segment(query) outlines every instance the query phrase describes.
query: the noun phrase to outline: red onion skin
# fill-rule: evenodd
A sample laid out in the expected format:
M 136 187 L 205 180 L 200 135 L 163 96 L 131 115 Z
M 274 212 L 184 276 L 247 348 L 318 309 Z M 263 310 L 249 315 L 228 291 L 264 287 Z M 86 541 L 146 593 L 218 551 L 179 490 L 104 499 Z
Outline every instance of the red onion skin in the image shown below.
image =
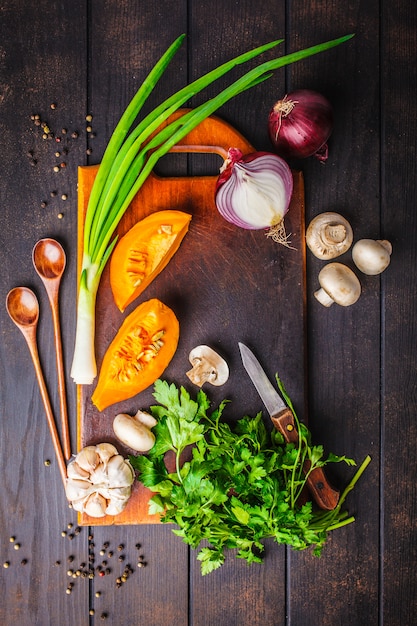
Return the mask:
M 249 163 L 260 157 L 271 157 L 275 160 L 280 161 L 279 166 L 281 170 L 280 174 L 287 189 L 287 202 L 284 211 L 284 215 L 288 210 L 291 199 L 293 190 L 293 180 L 291 171 L 287 163 L 279 156 L 270 152 L 260 151 L 244 155 L 238 148 L 230 148 L 228 152 L 228 157 L 223 166 L 218 177 L 215 190 L 215 198 L 220 187 L 229 180 L 232 174 L 235 163 Z M 216 201 L 216 205 L 221 215 L 228 221 L 238 226 L 247 229 L 256 230 L 260 228 L 254 226 L 250 226 L 238 218 L 226 207 L 221 208 Z
M 333 129 L 333 111 L 330 102 L 322 95 L 312 90 L 300 89 L 287 94 L 283 99 L 278 101 L 271 109 L 268 120 L 268 127 L 271 140 L 277 153 L 285 157 L 306 158 L 314 155 L 321 161 L 327 160 L 328 154 L 327 142 Z
M 248 163 L 260 156 L 265 156 L 272 153 L 270 153 L 263 151 L 259 151 L 244 155 L 238 148 L 230 148 L 228 151 L 228 157 L 226 165 L 221 171 L 216 184 L 216 192 L 220 185 L 230 178 L 232 173 L 234 164 L 238 162 Z

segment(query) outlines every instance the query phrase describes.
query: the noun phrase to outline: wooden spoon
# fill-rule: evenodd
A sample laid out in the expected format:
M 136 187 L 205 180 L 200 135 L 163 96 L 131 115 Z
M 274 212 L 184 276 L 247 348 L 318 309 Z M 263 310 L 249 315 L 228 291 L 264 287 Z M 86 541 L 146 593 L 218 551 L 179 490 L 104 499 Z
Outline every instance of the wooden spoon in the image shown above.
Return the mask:
M 62 427 L 62 436 L 64 455 L 67 461 L 71 456 L 71 448 L 68 419 L 63 360 L 61 334 L 59 316 L 59 289 L 60 283 L 66 264 L 66 255 L 61 245 L 53 239 L 46 238 L 37 242 L 33 249 L 32 256 L 33 264 L 46 289 L 51 307 L 53 320 L 58 378 L 58 382 Z
M 62 451 L 58 433 L 40 363 L 36 339 L 37 327 L 39 316 L 39 306 L 38 301 L 34 293 L 29 289 L 25 287 L 16 287 L 8 293 L 6 301 L 6 307 L 9 315 L 18 328 L 20 329 L 27 343 L 33 362 L 40 390 L 46 413 L 48 424 L 52 439 L 62 479 L 65 487 L 66 482 L 67 472 L 65 460 Z

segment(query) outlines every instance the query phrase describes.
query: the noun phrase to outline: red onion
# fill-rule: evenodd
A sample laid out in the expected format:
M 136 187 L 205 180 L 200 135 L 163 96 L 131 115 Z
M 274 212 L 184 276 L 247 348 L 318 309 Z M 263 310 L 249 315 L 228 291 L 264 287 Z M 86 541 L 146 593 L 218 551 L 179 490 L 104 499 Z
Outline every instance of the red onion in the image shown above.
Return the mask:
M 269 228 L 272 232 L 271 236 L 278 241 L 283 242 L 283 219 L 288 210 L 293 190 L 293 180 L 291 170 L 285 161 L 277 155 L 266 152 L 256 152 L 243 156 L 241 151 L 232 147 L 228 152 L 228 156 L 223 165 L 217 182 L 215 200 L 218 211 L 226 220 L 242 228 L 256 230 Z M 280 237 L 276 236 L 277 231 L 281 231 Z
M 270 138 L 278 153 L 285 157 L 305 158 L 314 155 L 321 161 L 327 160 L 328 154 L 327 142 L 333 129 L 333 113 L 331 104 L 322 94 L 306 89 L 301 89 L 288 94 L 274 105 L 270 112 L 268 122 Z

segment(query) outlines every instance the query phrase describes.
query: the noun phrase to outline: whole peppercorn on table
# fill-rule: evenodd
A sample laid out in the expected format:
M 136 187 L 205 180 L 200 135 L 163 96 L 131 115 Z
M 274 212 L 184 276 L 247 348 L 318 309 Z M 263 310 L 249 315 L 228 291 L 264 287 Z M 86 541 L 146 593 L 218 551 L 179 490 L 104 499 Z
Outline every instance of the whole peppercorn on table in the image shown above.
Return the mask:
M 104 621 L 119 626 L 301 624 L 305 626 L 346 624 L 402 626 L 414 623 L 416 610 L 415 463 L 416 370 L 415 265 L 415 90 L 416 12 L 412 2 L 330 3 L 261 0 L 257 3 L 145 3 L 139 1 L 20 3 L 4 0 L 0 11 L 1 237 L 0 255 L 3 303 L 10 289 L 24 284 L 35 292 L 41 308 L 37 337 L 41 362 L 57 424 L 59 420 L 59 399 L 52 320 L 47 296 L 33 268 L 31 254 L 36 242 L 48 236 L 60 242 L 68 255 L 60 291 L 60 315 L 72 453 L 77 453 L 81 442 L 96 443 L 110 439 L 110 417 L 95 415 L 91 431 L 79 424 L 80 402 L 92 413 L 85 390 L 77 390 L 69 374 L 74 350 L 77 288 L 78 206 L 78 168 L 90 172 L 101 162 L 109 138 L 122 112 L 154 64 L 181 33 L 187 35 L 147 102 L 149 109 L 194 80 L 237 55 L 282 37 L 286 42 L 262 55 L 264 61 L 354 32 L 353 39 L 326 52 L 275 71 L 272 76 L 224 104 L 215 114 L 257 151 L 272 151 L 267 118 L 274 103 L 290 91 L 309 88 L 325 95 L 333 106 L 334 124 L 325 164 L 312 157 L 289 162 L 303 184 L 302 224 L 292 204 L 285 227 L 294 248 L 262 256 L 264 237 L 215 221 L 213 256 L 202 277 L 200 259 L 188 257 L 187 238 L 198 248 L 192 229 L 199 232 L 208 254 L 203 208 L 184 239 L 183 247 L 149 289 L 149 298 L 170 284 L 170 304 L 185 322 L 193 318 L 191 341 L 181 334 L 177 355 L 184 367 L 166 372 L 194 391 L 185 376 L 192 340 L 226 349 L 233 386 L 203 389 L 217 401 L 230 397 L 224 413 L 233 419 L 266 411 L 227 338 L 251 343 L 272 381 L 279 373 L 301 419 L 307 420 L 314 442 L 337 454 L 352 457 L 359 463 L 369 454 L 373 460 L 345 503 L 355 522 L 332 532 L 320 557 L 266 540 L 264 562 L 249 565 L 231 553 L 221 568 L 203 577 L 195 553 L 174 534 L 172 525 L 132 521 L 101 524 L 80 517 L 68 506 L 31 360 L 24 341 L 3 307 L 1 318 L 0 428 L 1 432 L 0 534 L 2 599 L 0 617 L 4 625 L 89 626 Z M 337 259 L 356 273 L 362 292 L 353 305 L 324 307 L 314 296 L 325 260 L 316 258 L 304 244 L 303 231 L 315 216 L 325 212 L 341 213 L 353 229 L 353 244 L 363 239 L 390 241 L 392 248 L 390 264 L 381 275 L 366 275 L 354 265 L 351 246 Z M 153 172 L 158 177 L 216 178 L 220 166 L 218 154 L 166 155 Z M 341 491 L 356 470 L 339 463 L 328 470 L 329 481 Z M 223 78 L 182 105 L 194 109 L 219 92 L 230 80 Z M 127 404 L 129 409 L 146 409 L 153 400 L 151 387 Z M 217 302 L 209 297 L 215 284 L 228 304 L 216 321 Z M 187 302 L 193 298 L 211 326 L 197 322 Z M 98 347 L 103 350 L 102 335 L 106 311 L 97 309 Z M 229 257 L 248 278 L 235 292 L 237 269 L 226 264 Z M 294 281 L 280 291 L 281 278 L 294 272 Z M 257 258 L 259 239 L 262 259 L 255 271 L 248 261 Z M 241 77 L 246 68 L 235 67 L 229 79 Z M 109 341 L 117 329 L 113 320 L 106 331 Z

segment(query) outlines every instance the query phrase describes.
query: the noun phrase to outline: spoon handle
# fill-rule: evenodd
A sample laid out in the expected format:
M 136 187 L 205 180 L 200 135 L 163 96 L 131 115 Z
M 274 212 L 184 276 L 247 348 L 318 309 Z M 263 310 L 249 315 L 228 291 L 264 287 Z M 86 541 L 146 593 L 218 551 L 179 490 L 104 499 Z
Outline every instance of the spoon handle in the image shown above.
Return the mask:
M 58 378 L 58 387 L 59 393 L 62 428 L 62 442 L 65 459 L 68 461 L 71 456 L 71 447 L 67 408 L 65 376 L 63 362 L 63 358 L 61 334 L 59 318 L 58 296 L 56 293 L 56 297 L 50 299 L 53 321 L 56 355 L 56 359 Z
M 35 335 L 36 329 L 35 327 L 31 337 L 25 332 L 24 335 L 27 342 L 34 366 L 37 379 L 46 414 L 48 424 L 59 468 L 64 486 L 66 485 L 67 471 L 66 464 L 62 450 L 58 433 L 51 405 L 40 362 Z

